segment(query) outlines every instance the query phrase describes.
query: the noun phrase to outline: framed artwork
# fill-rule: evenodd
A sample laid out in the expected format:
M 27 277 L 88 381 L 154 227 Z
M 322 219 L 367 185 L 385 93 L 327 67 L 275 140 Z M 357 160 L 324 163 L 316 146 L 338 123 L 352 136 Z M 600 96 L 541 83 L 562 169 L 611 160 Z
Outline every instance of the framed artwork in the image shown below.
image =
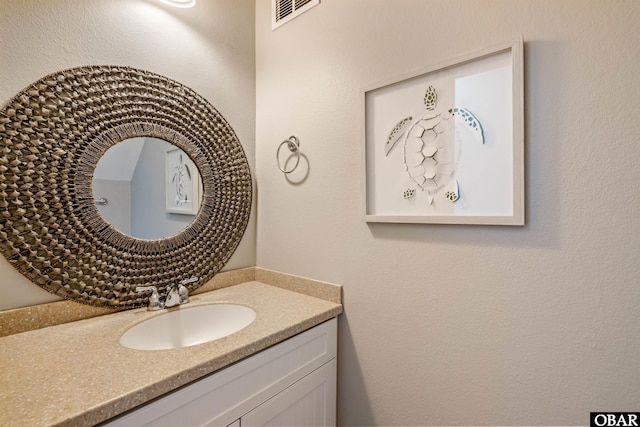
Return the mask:
M 166 211 L 170 213 L 194 215 L 198 213 L 200 206 L 200 202 L 201 180 L 199 172 L 193 161 L 180 149 L 167 150 L 165 157 L 166 161 L 165 176 Z
M 524 151 L 523 40 L 519 39 L 377 84 L 364 91 L 364 130 L 365 142 L 364 167 L 365 221 L 374 222 L 511 225 L 524 225 Z

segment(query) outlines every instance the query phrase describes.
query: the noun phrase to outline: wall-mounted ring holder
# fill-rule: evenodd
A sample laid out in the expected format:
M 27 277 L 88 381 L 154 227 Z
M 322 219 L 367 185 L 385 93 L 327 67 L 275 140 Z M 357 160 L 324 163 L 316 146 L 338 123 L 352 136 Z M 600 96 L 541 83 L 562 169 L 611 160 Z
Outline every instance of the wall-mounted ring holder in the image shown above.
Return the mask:
M 283 141 L 278 147 L 276 155 L 276 159 L 278 167 L 283 173 L 288 174 L 294 171 L 298 167 L 300 160 L 300 149 L 299 151 L 300 142 L 296 136 L 290 136 L 289 139 Z M 290 169 L 286 169 L 286 165 L 287 161 L 285 161 L 284 165 L 281 165 L 280 160 L 280 152 L 283 146 L 286 145 L 290 152 L 294 153 L 296 157 L 295 164 Z

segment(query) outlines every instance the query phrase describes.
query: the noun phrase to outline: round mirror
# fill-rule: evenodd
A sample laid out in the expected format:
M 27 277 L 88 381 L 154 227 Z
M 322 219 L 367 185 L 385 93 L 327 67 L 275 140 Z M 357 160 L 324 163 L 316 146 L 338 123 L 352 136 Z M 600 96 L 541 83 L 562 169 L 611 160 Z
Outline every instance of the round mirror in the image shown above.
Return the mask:
M 230 124 L 208 101 L 191 89 L 171 79 L 144 70 L 118 66 L 88 66 L 65 70 L 45 76 L 20 92 L 0 110 L 0 251 L 11 264 L 34 283 L 56 295 L 87 304 L 123 309 L 146 305 L 149 293 L 137 293 L 137 286 L 154 285 L 163 297 L 174 283 L 195 276 L 198 280 L 187 285 L 189 292 L 205 283 L 223 268 L 239 244 L 249 220 L 252 196 L 252 180 L 244 150 Z M 142 154 L 150 137 L 171 143 L 160 150 L 165 162 L 151 167 L 161 177 L 156 179 L 165 195 L 165 205 L 154 209 L 162 215 L 173 214 L 182 220 L 181 228 L 161 231 L 161 236 L 132 237 L 114 219 L 108 220 L 98 211 L 102 197 L 108 205 L 117 201 L 92 190 L 96 167 L 107 151 L 130 139 L 144 139 Z M 196 168 L 202 179 L 202 199 L 192 197 L 201 187 L 193 185 Z M 152 192 L 145 184 L 143 194 Z
M 128 138 L 109 148 L 99 160 L 94 172 L 92 182 L 92 192 L 97 208 L 106 221 L 123 234 L 142 239 L 159 239 L 176 235 L 183 231 L 195 218 L 199 211 L 202 199 L 202 187 L 201 176 L 197 167 L 184 151 L 162 139 L 150 137 Z

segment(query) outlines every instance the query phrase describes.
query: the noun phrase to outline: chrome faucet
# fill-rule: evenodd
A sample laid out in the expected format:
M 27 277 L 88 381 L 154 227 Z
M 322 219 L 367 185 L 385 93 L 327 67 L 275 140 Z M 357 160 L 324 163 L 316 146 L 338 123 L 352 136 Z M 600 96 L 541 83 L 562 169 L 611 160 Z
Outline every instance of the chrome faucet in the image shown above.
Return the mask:
M 160 300 L 158 292 L 156 286 L 140 286 L 135 289 L 136 292 L 151 291 L 152 293 L 149 298 L 148 307 L 148 311 L 153 311 L 160 310 L 164 308 L 164 304 Z
M 136 292 L 151 291 L 152 293 L 149 298 L 148 311 L 154 311 L 166 308 L 171 307 L 189 302 L 189 296 L 187 287 L 184 285 L 197 281 L 198 277 L 190 277 L 192 278 L 182 280 L 179 284 L 173 285 L 168 288 L 167 295 L 164 302 L 160 301 L 158 291 L 155 286 L 144 286 L 136 287 Z
M 178 285 L 173 285 L 169 287 L 167 295 L 165 300 L 164 305 L 166 308 L 175 306 L 181 304 L 180 299 L 180 297 L 178 289 Z

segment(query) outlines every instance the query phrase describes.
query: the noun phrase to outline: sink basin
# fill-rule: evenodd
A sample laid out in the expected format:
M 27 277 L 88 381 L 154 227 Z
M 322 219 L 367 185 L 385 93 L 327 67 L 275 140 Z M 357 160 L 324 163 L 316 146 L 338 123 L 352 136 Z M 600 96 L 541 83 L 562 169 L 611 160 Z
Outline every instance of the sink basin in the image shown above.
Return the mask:
M 143 350 L 163 350 L 187 347 L 212 341 L 232 334 L 248 326 L 256 317 L 255 311 L 245 306 L 230 304 L 214 304 L 208 305 L 183 308 L 151 318 L 129 329 L 121 336 L 120 343 L 124 346 L 132 349 Z

